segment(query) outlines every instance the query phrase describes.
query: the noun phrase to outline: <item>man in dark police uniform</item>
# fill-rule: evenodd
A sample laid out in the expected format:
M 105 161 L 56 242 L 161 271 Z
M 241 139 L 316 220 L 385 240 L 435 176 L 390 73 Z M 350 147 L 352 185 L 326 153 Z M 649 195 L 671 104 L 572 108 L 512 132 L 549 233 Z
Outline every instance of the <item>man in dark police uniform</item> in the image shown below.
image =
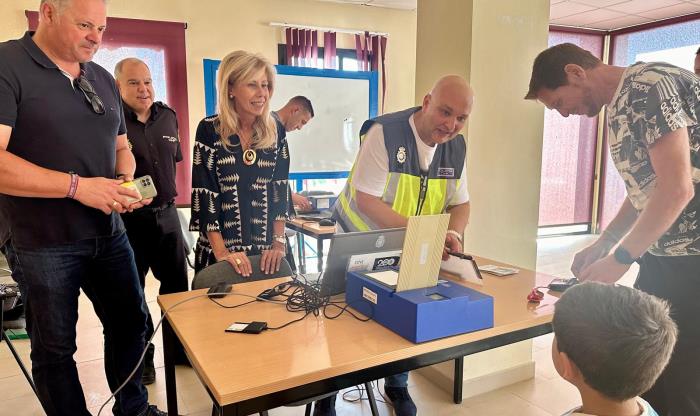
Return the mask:
M 133 250 L 141 286 L 145 286 L 145 279 L 149 269 L 160 283 L 160 294 L 187 291 L 187 274 L 184 242 L 174 200 L 177 195 L 176 186 L 176 163 L 182 160 L 176 115 L 173 110 L 161 102 L 154 102 L 155 95 L 150 70 L 144 62 L 135 58 L 126 58 L 115 66 L 115 78 L 122 98 L 128 141 L 136 161 L 135 178 L 150 174 L 158 193 L 150 205 L 121 215 Z M 154 346 L 150 343 L 145 358 L 142 378 L 144 385 L 155 382 Z M 149 313 L 147 322 L 146 341 L 150 339 L 154 332 L 153 321 Z M 125 179 L 132 180 L 128 174 Z

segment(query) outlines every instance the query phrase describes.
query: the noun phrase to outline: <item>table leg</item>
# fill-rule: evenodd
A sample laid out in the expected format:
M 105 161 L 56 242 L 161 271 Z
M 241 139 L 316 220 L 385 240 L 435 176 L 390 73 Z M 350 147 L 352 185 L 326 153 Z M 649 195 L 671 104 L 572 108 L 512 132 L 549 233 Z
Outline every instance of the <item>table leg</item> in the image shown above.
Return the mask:
M 461 404 L 463 397 L 462 398 L 463 390 L 463 373 L 464 357 L 460 357 L 454 360 L 455 364 L 454 375 L 454 383 L 453 400 L 455 404 Z
M 364 384 L 368 397 L 372 416 L 379 416 L 378 407 L 377 409 L 376 400 L 374 395 L 373 388 L 371 382 L 369 382 Z
M 299 273 L 304 274 L 306 273 L 305 250 L 303 238 L 303 234 L 299 231 L 296 232 L 297 244 L 297 249 L 299 262 L 298 269 Z
M 319 238 L 316 239 L 317 243 L 317 257 L 318 271 L 319 273 L 323 271 L 323 239 Z
M 166 387 L 167 407 L 168 415 L 173 416 L 178 416 L 177 390 L 176 386 L 175 367 L 174 363 L 175 357 L 176 336 L 166 317 L 162 323 L 163 335 L 164 359 L 164 367 Z

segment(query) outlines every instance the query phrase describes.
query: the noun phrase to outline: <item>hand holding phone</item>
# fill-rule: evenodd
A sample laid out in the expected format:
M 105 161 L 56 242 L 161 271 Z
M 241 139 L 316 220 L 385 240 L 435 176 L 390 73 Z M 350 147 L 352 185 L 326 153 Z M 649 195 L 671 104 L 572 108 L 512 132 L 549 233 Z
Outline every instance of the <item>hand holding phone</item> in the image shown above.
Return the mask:
M 130 181 L 123 182 L 121 185 L 129 189 L 135 190 L 140 196 L 138 199 L 130 197 L 127 197 L 128 202 L 131 204 L 140 201 L 144 199 L 149 199 L 154 197 L 157 195 L 157 191 L 150 175 L 146 175 Z

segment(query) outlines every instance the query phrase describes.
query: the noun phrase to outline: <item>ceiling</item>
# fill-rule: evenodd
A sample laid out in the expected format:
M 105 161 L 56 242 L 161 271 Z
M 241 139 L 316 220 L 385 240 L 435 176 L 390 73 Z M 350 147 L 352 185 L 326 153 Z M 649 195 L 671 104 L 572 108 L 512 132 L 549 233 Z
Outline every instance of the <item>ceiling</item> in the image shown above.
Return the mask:
M 700 0 L 551 0 L 550 11 L 550 24 L 606 30 L 618 29 L 664 19 L 695 13 L 700 13 Z M 327 2 L 346 3 L 367 6 L 412 10 L 417 9 L 417 0 L 318 0 Z

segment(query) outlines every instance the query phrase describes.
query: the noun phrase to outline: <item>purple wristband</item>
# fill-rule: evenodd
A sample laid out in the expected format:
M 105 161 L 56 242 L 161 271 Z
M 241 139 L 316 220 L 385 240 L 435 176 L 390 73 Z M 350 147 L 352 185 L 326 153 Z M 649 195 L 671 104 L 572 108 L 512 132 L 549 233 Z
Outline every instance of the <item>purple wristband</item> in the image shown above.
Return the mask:
M 74 173 L 70 173 L 71 179 L 69 190 L 66 196 L 67 198 L 74 199 L 77 189 L 79 180 L 79 176 L 78 175 Z

